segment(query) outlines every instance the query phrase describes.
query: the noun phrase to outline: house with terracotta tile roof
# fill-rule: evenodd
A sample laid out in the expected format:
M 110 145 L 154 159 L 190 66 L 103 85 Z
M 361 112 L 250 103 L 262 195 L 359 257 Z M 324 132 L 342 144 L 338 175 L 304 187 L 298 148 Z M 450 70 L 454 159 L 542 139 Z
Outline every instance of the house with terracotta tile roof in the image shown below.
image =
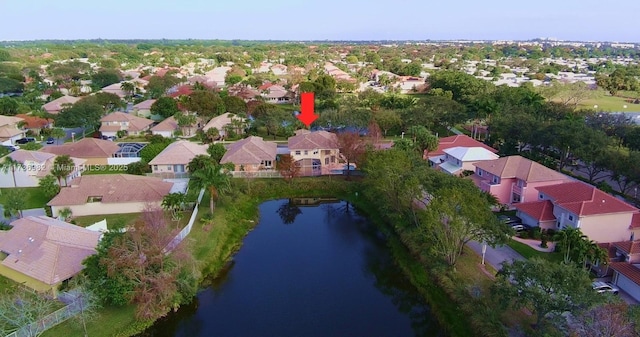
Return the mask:
M 538 202 L 549 201 L 553 206 L 553 215 L 555 219 L 555 229 L 560 230 L 567 228 L 579 228 L 584 235 L 596 242 L 616 242 L 630 240 L 632 233 L 631 229 L 634 218 L 640 211 L 629 204 L 581 181 L 574 181 L 558 184 L 538 187 Z M 520 213 L 534 212 L 526 207 L 522 203 L 518 208 Z M 532 218 L 535 214 L 530 214 Z
M 18 150 L 6 155 L 21 164 L 14 172 L 8 171 L 0 171 L 0 187 L 35 187 L 39 186 L 40 179 L 50 174 L 55 165 L 54 162 L 57 155 L 50 153 L 38 151 Z M 60 182 L 64 186 L 65 182 L 80 176 L 83 170 L 86 160 L 72 157 L 74 164 L 72 170 L 66 178 L 67 179 Z M 15 186 L 14 183 L 14 176 L 15 178 Z
M 156 176 L 161 176 L 165 178 L 171 178 L 182 175 L 188 172 L 187 166 L 192 159 L 198 155 L 208 155 L 207 150 L 208 146 L 199 144 L 185 140 L 180 140 L 172 143 L 168 146 L 154 158 L 149 163 L 152 169 L 152 173 Z
M 165 119 L 150 129 L 153 135 L 158 135 L 162 136 L 166 138 L 174 138 L 176 133 L 180 128 L 174 116 L 172 116 Z
M 85 165 L 105 165 L 109 164 L 109 158 L 112 158 L 120 150 L 120 146 L 111 141 L 93 138 L 84 138 L 75 142 L 71 142 L 60 145 L 53 145 L 41 148 L 39 151 L 60 155 L 69 155 L 69 156 L 86 160 Z
M 152 113 L 151 114 L 151 109 L 152 105 L 157 101 L 154 99 L 148 99 L 133 106 L 133 112 L 136 116 L 146 118 L 150 117 Z
M 139 135 L 144 133 L 150 129 L 154 122 L 152 120 L 136 116 L 135 115 L 122 112 L 113 112 L 101 118 L 101 126 L 99 130 L 103 136 L 112 137 L 117 137 L 117 133 L 120 131 L 124 131 L 128 135 Z
M 50 114 L 57 114 L 61 112 L 64 108 L 69 107 L 74 104 L 82 98 L 65 95 L 49 102 L 43 105 L 43 110 Z
M 122 82 L 118 82 L 107 86 L 101 89 L 100 91 L 102 92 L 114 94 L 121 98 L 121 99 L 127 97 L 128 93 L 123 90 L 122 91 L 121 85 L 122 87 Z
M 0 274 L 32 289 L 39 292 L 47 293 L 56 297 L 58 289 L 62 282 L 71 278 L 79 273 L 84 267 L 82 263 L 87 257 L 96 253 L 96 249 L 102 234 L 96 231 L 92 231 L 78 226 L 45 216 L 28 216 L 11 222 L 11 230 L 0 232 Z
M 280 85 L 270 84 L 264 89 L 259 89 L 263 91 L 261 96 L 265 99 L 265 102 L 275 104 L 283 104 L 290 103 L 294 96 L 293 94 L 286 89 Z
M 202 131 L 206 132 L 208 130 L 212 128 L 216 128 L 218 130 L 220 137 L 225 138 L 227 135 L 229 130 L 232 130 L 235 134 L 240 135 L 245 134 L 245 128 L 247 124 L 247 120 L 244 118 L 228 112 L 218 116 L 214 117 L 202 127 Z
M 460 147 L 480 147 L 485 149 L 493 153 L 497 153 L 498 151 L 487 145 L 468 136 L 463 134 L 464 135 L 457 135 L 446 137 L 439 138 L 438 147 L 436 150 L 429 152 L 425 151 L 422 157 L 426 160 L 429 160 L 429 165 L 434 166 L 441 163 L 445 161 L 445 154 L 444 150 L 451 148 Z
M 225 154 L 221 160 L 221 163 L 233 163 L 235 166 L 235 171 L 239 171 L 252 172 L 264 170 L 271 170 L 275 168 L 277 151 L 277 144 L 273 142 L 264 141 L 262 137 L 251 136 L 234 143 L 229 146 Z
M 533 227 L 539 227 L 543 229 L 556 229 L 556 219 L 553 213 L 553 204 L 548 200 L 544 200 L 540 201 L 535 201 L 513 204 L 517 211 L 515 215 L 521 218 L 523 223 Z
M 298 130 L 295 136 L 288 138 L 288 147 L 291 155 L 294 161 L 298 162 L 302 169 L 304 175 L 326 174 L 339 163 L 340 155 L 338 139 L 335 133 L 324 131 L 317 131 L 311 132 L 307 130 Z
M 39 136 L 41 130 L 44 129 L 52 128 L 54 124 L 54 120 L 40 117 L 32 115 L 22 114 L 17 114 L 16 117 L 23 119 L 23 129 L 30 131 Z
M 26 132 L 27 131 L 17 126 L 24 121 L 22 118 L 12 116 L 8 116 L 0 115 L 0 143 L 7 145 L 14 145 L 16 141 L 24 137 Z
M 72 180 L 69 187 L 62 188 L 59 194 L 49 201 L 47 205 L 51 206 L 53 216 L 58 216 L 61 210 L 69 208 L 74 216 L 139 213 L 149 206 L 155 206 L 160 207 L 163 197 L 171 192 L 174 183 L 164 181 L 160 178 L 125 174 L 97 174 L 95 175 L 85 175 Z
M 501 204 L 514 204 L 522 202 L 534 201 L 538 201 L 538 193 L 537 189 L 543 186 L 552 185 L 575 180 L 563 174 L 523 157 L 517 156 L 510 156 L 488 161 L 481 161 L 474 164 L 475 168 L 475 173 L 471 177 L 474 182 L 480 189 L 493 195 L 498 199 Z
M 469 171 L 473 172 L 475 168 L 474 164 L 481 161 L 490 160 L 494 160 L 500 158 L 497 154 L 482 147 L 455 147 L 451 148 L 444 149 L 444 161 L 436 165 L 436 169 L 452 175 L 460 175 L 465 171 Z

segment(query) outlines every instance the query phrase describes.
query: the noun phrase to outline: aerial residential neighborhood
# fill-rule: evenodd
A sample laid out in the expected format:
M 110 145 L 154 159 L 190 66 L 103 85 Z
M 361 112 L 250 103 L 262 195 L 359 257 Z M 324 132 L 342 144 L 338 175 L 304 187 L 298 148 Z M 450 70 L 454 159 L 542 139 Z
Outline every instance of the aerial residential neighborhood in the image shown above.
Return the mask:
M 1 331 L 12 337 L 48 321 L 42 336 L 83 335 L 191 335 L 178 327 L 167 333 L 157 319 L 178 320 L 195 298 L 206 304 L 208 293 L 230 295 L 244 271 L 259 292 L 284 273 L 292 280 L 311 278 L 321 283 L 292 286 L 284 307 L 303 315 L 296 301 L 334 281 L 332 267 L 364 259 L 347 257 L 346 250 L 363 255 L 370 265 L 351 265 L 344 270 L 366 270 L 360 284 L 334 286 L 347 292 L 312 299 L 319 303 L 336 296 L 352 303 L 372 303 L 366 321 L 380 321 L 396 328 L 390 317 L 401 314 L 402 298 L 420 298 L 411 309 L 455 312 L 454 319 L 428 313 L 430 330 L 441 336 L 533 336 L 537 332 L 581 336 L 593 323 L 587 318 L 600 313 L 631 315 L 640 301 L 640 124 L 640 46 L 634 43 L 539 40 L 482 40 L 271 43 L 169 40 L 94 41 L 41 44 L 0 42 L 0 303 L 15 303 L 18 295 L 53 306 L 39 316 Z M 73 326 L 70 316 L 83 318 L 88 297 L 97 304 L 83 327 Z M 347 330 L 323 330 L 323 335 L 375 335 L 379 332 Z M 357 297 L 369 287 L 388 307 Z M 198 306 L 198 315 L 218 316 L 219 301 L 212 307 Z M 311 220 L 315 233 L 292 239 Z M 638 323 L 625 318 L 623 326 L 640 330 Z M 410 325 L 396 323 L 417 335 L 426 335 Z M 265 248 L 250 241 L 257 237 L 268 242 Z M 242 259 L 264 248 L 249 264 Z M 339 282 L 358 278 L 340 273 Z M 391 280 L 385 273 L 402 276 L 402 281 Z M 414 284 L 415 290 L 405 290 L 401 284 Z M 429 295 L 428 288 L 438 289 L 438 295 Z M 281 308 L 258 314 L 267 317 Z M 303 328 L 292 335 L 309 335 Z M 261 335 L 254 330 L 239 335 Z

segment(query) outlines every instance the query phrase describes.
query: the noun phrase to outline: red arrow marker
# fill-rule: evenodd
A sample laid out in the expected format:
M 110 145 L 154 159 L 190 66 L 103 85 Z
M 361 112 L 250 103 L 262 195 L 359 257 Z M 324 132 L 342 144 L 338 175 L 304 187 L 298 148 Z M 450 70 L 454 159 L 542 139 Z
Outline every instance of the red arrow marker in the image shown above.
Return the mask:
M 314 113 L 314 92 L 305 92 L 301 94 L 301 113 L 296 116 L 307 128 L 318 118 L 318 115 Z

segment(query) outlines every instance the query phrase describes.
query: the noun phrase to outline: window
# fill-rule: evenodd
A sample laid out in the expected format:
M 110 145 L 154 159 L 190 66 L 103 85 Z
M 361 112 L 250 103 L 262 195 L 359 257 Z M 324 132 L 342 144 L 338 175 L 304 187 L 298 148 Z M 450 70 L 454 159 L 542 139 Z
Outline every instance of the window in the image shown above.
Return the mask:
M 316 155 L 320 152 L 318 150 L 314 150 L 313 153 L 315 155 Z
M 89 196 L 87 200 L 88 203 L 97 202 L 101 202 L 102 200 L 102 196 Z
M 260 166 L 261 165 L 265 167 L 267 167 L 267 168 L 272 166 L 272 161 L 268 160 L 264 160 L 266 161 L 261 161 L 261 162 Z
M 301 151 L 295 151 L 295 155 L 301 155 Z
M 492 181 L 494 184 L 498 184 L 499 182 L 499 178 L 497 176 L 493 176 Z
M 154 171 L 157 171 L 158 169 L 158 165 L 154 165 L 153 168 Z
M 543 200 L 541 199 L 543 199 L 543 195 L 541 194 L 539 194 L 539 199 Z
M 482 178 L 483 174 L 483 170 L 482 169 L 478 169 L 478 176 L 481 176 Z
M 172 170 L 172 166 L 170 165 L 168 165 L 167 168 L 168 171 L 171 171 Z
M 308 155 L 308 151 L 306 149 L 304 152 L 304 155 Z
M 523 187 L 524 185 L 524 181 L 522 179 L 518 179 L 517 182 L 517 186 L 519 187 Z
M 573 219 L 573 215 L 569 215 L 568 218 L 570 221 L 573 221 L 574 217 Z

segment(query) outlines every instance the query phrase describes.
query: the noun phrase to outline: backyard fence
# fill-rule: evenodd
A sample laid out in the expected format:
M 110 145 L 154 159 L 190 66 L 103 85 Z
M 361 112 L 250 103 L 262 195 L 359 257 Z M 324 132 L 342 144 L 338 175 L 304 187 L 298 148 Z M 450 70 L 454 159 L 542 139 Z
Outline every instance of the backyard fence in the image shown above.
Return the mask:
M 45 331 L 57 325 L 78 314 L 82 309 L 82 303 L 79 304 L 74 302 L 49 314 L 38 321 L 23 327 L 5 336 L 6 337 L 28 337 L 39 336 Z
M 277 171 L 256 171 L 252 172 L 248 171 L 232 171 L 231 173 L 234 178 L 282 178 L 282 175 Z
M 183 241 L 185 237 L 187 237 L 191 230 L 196 219 L 199 207 L 205 191 L 205 189 L 201 189 L 196 202 L 192 213 L 188 223 L 171 241 L 164 250 L 166 254 L 170 253 L 177 245 Z

